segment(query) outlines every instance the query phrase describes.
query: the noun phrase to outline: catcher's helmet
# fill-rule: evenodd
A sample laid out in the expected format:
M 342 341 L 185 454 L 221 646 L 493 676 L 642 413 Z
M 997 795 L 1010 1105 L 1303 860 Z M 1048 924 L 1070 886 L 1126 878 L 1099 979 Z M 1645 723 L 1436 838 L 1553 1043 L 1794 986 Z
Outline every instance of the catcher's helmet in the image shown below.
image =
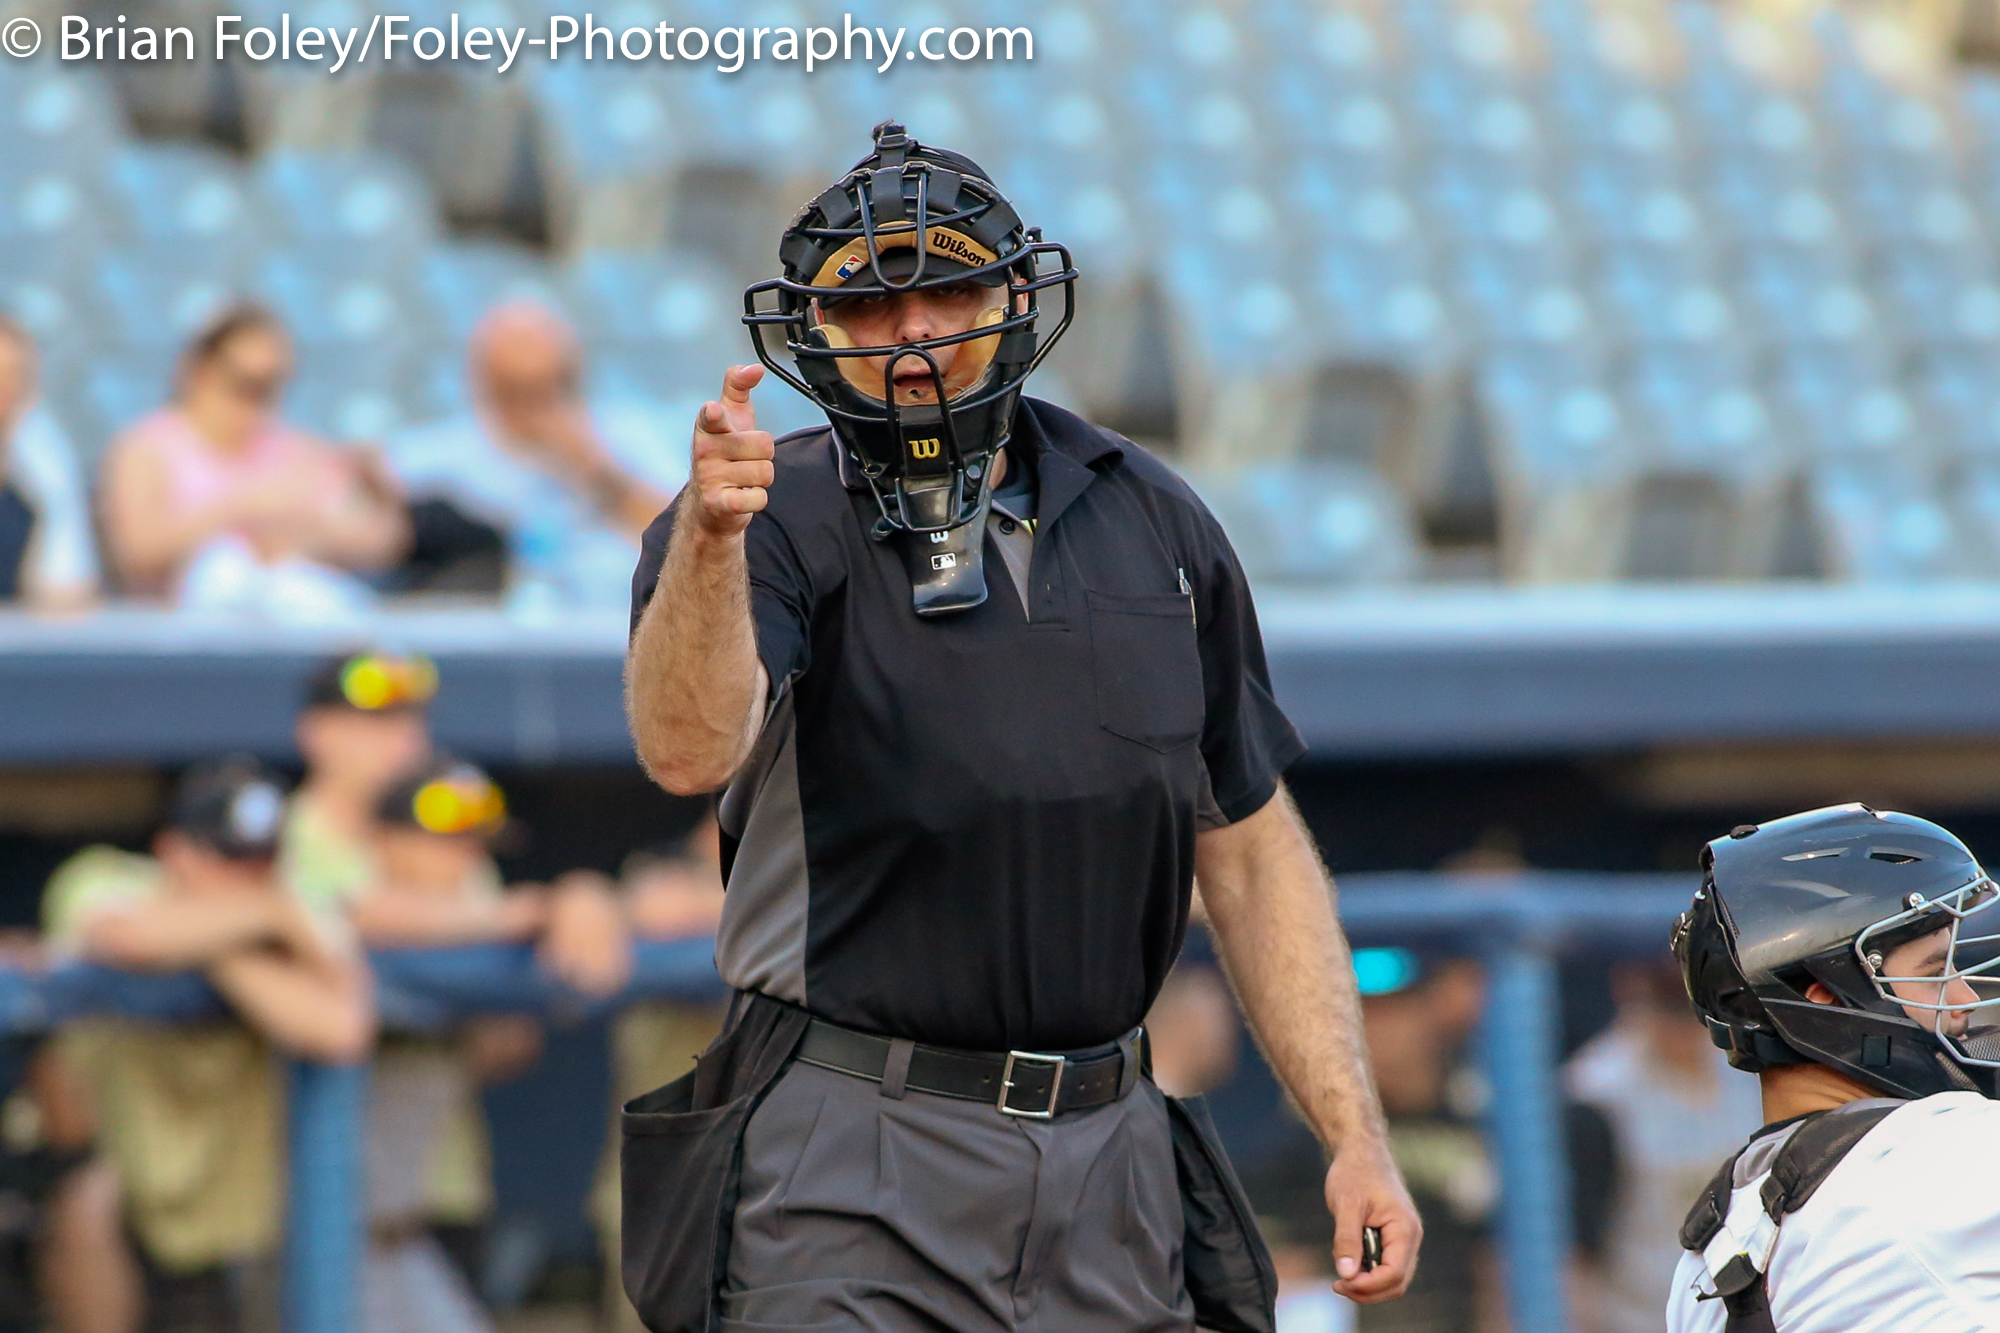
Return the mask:
M 1854 804 L 1805 812 L 1758 826 L 1744 826 L 1706 845 L 1700 858 L 1706 881 L 1674 928 L 1672 942 L 1691 1000 L 1733 1066 L 1754 1072 L 1785 1063 L 1827 1064 L 1892 1096 L 1913 1098 L 1959 1089 L 2000 1096 L 2000 1029 L 1979 1024 L 1999 998 L 1995 936 L 1966 933 L 1966 918 L 1995 902 L 1995 887 L 1967 847 L 1952 833 L 1926 820 Z M 1890 976 L 1883 961 L 1902 943 L 1947 930 L 1939 975 Z M 1804 993 L 1815 980 L 1832 990 L 1838 1005 L 1815 1004 Z M 1945 1002 L 1945 985 L 1961 980 L 1973 989 L 1974 1000 Z
M 890 121 L 875 128 L 873 152 L 800 211 L 783 235 L 779 252 L 784 274 L 746 289 L 744 319 L 762 363 L 825 410 L 843 452 L 843 473 L 872 492 L 880 511 L 873 535 L 919 534 L 928 541 L 904 541 L 919 615 L 977 606 L 986 592 L 980 558 L 984 518 L 991 495 L 993 454 L 1006 442 L 1022 384 L 1070 324 L 1076 273 L 1067 250 L 1026 227 L 983 169 L 962 155 L 922 145 Z M 837 317 L 841 305 L 858 299 L 945 289 L 973 293 L 979 308 L 970 330 L 888 346 L 857 346 Z M 929 372 L 930 402 L 899 400 L 894 377 L 914 359 Z M 1062 319 L 1037 341 L 1038 293 L 1059 285 L 1065 294 Z M 764 330 L 780 327 L 795 370 L 775 359 Z M 958 344 L 949 384 L 935 353 Z M 878 373 L 865 363 L 877 357 L 887 362 Z

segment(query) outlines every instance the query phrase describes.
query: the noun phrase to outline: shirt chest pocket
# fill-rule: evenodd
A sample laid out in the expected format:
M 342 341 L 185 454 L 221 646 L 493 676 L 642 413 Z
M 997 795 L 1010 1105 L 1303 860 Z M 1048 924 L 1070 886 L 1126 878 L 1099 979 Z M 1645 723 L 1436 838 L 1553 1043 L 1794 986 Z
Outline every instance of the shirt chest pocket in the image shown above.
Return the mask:
M 1092 592 L 1088 593 L 1095 693 L 1102 727 L 1117 735 L 1165 753 L 1188 744 L 1201 734 L 1205 708 L 1201 665 L 1191 602 L 1186 595 L 1117 596 Z

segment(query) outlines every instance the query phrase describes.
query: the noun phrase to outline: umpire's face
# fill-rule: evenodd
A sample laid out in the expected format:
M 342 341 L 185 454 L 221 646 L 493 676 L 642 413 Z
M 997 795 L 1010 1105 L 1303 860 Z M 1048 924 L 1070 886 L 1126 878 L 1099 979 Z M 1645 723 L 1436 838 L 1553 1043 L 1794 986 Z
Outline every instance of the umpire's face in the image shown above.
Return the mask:
M 823 326 L 851 347 L 888 349 L 964 333 L 1002 318 L 1009 289 L 966 281 L 902 292 L 869 292 L 826 302 L 819 315 Z M 955 398 L 980 382 L 997 348 L 998 335 L 930 349 L 944 380 L 946 398 Z M 921 356 L 906 354 L 895 360 L 892 391 L 899 405 L 936 404 L 936 384 L 929 367 Z M 838 363 L 849 382 L 871 399 L 883 400 L 890 355 L 842 358 Z

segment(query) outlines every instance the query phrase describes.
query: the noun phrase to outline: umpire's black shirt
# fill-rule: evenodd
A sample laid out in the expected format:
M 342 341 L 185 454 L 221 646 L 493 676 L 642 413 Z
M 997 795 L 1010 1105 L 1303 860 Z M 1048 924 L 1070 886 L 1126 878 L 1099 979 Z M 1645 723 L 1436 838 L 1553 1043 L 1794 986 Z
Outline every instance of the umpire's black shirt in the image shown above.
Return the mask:
M 1198 829 L 1235 822 L 1260 810 L 1303 745 L 1274 702 L 1250 594 L 1223 532 L 1182 481 L 1138 447 L 1049 403 L 1023 399 L 1008 450 L 1038 469 L 1039 501 L 1023 597 L 989 527 L 985 563 L 990 597 L 973 610 L 920 620 L 899 549 L 869 537 L 876 502 L 842 485 L 830 431 L 780 441 L 768 506 L 748 525 L 746 548 L 759 653 L 771 680 L 772 710 L 752 758 L 721 800 L 727 889 L 716 960 L 727 983 L 799 1004 L 832 1021 L 929 1043 L 975 1050 L 1070 1050 L 1109 1041 L 1141 1021 L 1182 944 Z M 672 524 L 672 508 L 649 528 L 635 582 L 635 619 L 653 590 Z

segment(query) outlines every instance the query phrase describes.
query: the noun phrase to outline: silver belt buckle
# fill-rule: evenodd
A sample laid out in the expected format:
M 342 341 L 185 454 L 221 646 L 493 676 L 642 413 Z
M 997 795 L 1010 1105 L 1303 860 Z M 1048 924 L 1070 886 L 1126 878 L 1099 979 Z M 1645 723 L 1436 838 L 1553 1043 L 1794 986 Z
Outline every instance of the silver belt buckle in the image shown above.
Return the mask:
M 1051 1119 L 1055 1116 L 1063 1073 L 1066 1065 L 1066 1057 L 1010 1050 L 1005 1061 L 996 1107 L 1002 1114 L 1016 1117 L 1045 1120 Z M 1010 1093 L 1014 1086 L 1013 1076 L 1017 1063 L 1024 1063 L 1053 1069 L 1053 1076 L 1045 1109 L 1021 1109 L 1010 1106 Z

